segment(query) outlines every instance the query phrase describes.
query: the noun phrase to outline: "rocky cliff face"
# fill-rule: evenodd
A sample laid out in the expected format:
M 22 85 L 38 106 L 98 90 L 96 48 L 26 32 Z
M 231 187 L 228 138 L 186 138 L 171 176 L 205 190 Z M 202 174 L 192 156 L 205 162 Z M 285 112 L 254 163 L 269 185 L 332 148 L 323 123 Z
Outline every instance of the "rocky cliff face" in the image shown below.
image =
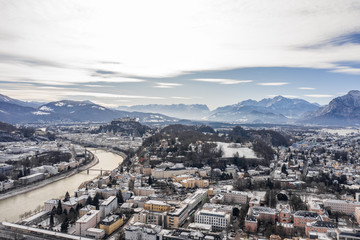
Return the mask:
M 343 96 L 334 99 L 327 105 L 319 109 L 312 114 L 307 117 L 306 122 L 312 122 L 317 124 L 340 125 L 356 125 L 360 124 L 360 91 L 356 90 L 352 90 L 347 94 Z

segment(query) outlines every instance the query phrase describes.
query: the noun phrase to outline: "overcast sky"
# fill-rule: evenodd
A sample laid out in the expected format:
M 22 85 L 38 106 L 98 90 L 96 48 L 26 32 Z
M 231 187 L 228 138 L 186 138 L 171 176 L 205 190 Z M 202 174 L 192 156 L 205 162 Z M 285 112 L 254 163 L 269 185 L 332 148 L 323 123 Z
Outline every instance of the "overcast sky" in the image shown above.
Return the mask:
M 145 1 L 38 0 L 34 1 L 0 0 L 0 93 L 15 98 L 25 100 L 48 101 L 66 99 L 89 100 L 108 106 L 160 103 L 164 104 L 181 103 L 201 103 L 213 108 L 251 98 L 257 100 L 278 95 L 303 98 L 310 101 L 325 104 L 335 97 L 354 89 L 360 89 L 360 1 L 340 0 L 305 0 L 297 1 L 281 0 L 188 1 L 184 0 L 174 1 Z

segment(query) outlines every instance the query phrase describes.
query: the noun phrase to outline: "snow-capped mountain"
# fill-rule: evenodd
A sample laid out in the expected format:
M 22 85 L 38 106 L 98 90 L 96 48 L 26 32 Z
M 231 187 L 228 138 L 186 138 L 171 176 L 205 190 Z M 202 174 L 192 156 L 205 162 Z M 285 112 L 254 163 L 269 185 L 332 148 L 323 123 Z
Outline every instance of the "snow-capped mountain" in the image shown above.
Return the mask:
M 263 99 L 260 101 L 251 100 L 251 99 L 240 102 L 236 104 L 217 108 L 212 113 L 207 119 L 217 121 L 228 121 L 249 123 L 253 122 L 272 123 L 284 123 L 294 121 L 290 119 L 295 119 L 300 117 L 304 113 L 313 111 L 317 109 L 318 105 L 308 102 L 302 99 L 293 99 L 287 98 L 280 96 L 275 96 L 277 97 Z
M 12 99 L 2 95 L 4 100 L 5 101 L 0 101 L 0 117 L 1 121 L 11 123 L 53 123 L 76 122 L 108 122 L 116 118 L 129 117 L 138 118 L 140 122 L 155 123 L 173 122 L 178 120 L 161 114 L 156 114 L 137 112 L 129 112 L 109 109 L 100 105 L 87 101 L 79 101 L 65 100 L 47 103 L 36 108 L 30 107 L 26 107 L 16 104 L 18 100 Z
M 308 114 L 303 122 L 325 125 L 360 125 L 360 91 L 356 90 L 351 90 L 346 95 L 335 98 L 327 105 L 318 109 L 318 110 L 311 114 Z
M 31 101 L 27 102 L 28 101 L 23 101 L 11 98 L 7 96 L 0 94 L 0 103 L 5 103 L 14 104 L 25 107 L 31 107 L 36 108 L 43 104 L 44 103 L 39 102 L 35 102 Z

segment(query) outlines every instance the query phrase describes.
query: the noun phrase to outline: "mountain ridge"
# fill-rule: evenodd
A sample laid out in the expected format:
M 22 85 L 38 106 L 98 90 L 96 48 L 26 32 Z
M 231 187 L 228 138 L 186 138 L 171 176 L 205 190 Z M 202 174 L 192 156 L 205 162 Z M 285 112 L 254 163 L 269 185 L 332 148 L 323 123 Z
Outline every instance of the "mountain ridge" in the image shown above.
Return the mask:
M 326 105 L 318 109 L 314 112 L 306 116 L 303 122 L 308 123 L 313 123 L 325 125 L 360 125 L 360 91 L 356 90 L 350 90 L 347 94 L 333 99 Z
M 258 101 L 250 99 L 246 100 L 230 105 L 219 107 L 211 111 L 206 104 L 159 104 L 137 105 L 129 107 L 123 106 L 118 107 L 125 110 L 111 109 L 94 103 L 88 100 L 84 101 L 64 100 L 50 102 L 37 107 L 23 106 L 23 102 L 0 94 L 0 119 L 5 122 L 12 123 L 49 123 L 78 122 L 108 122 L 115 118 L 127 117 L 138 118 L 140 122 L 153 124 L 170 123 L 174 123 L 180 121 L 180 119 L 187 121 L 195 120 L 200 121 L 223 122 L 234 124 L 307 124 L 340 125 L 360 125 L 360 90 L 353 90 L 345 95 L 332 99 L 327 105 L 323 106 L 297 98 L 287 98 L 279 95 L 272 98 L 265 98 Z

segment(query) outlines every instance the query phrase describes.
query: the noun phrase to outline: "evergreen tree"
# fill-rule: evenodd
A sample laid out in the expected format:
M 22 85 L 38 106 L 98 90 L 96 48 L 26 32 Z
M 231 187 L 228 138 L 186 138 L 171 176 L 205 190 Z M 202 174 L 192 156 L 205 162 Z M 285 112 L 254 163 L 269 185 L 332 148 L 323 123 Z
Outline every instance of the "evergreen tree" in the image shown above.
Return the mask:
M 53 206 L 51 213 L 54 214 L 58 213 L 57 212 L 57 207 Z
M 54 225 L 54 216 L 52 212 L 50 215 L 50 223 L 49 224 L 51 229 Z
M 70 220 L 75 220 L 77 215 L 76 210 L 75 212 L 74 208 L 70 208 L 68 216 Z
M 121 191 L 118 191 L 116 195 L 118 203 L 119 204 L 125 203 L 124 202 L 124 201 Z
M 287 175 L 288 175 L 287 169 L 285 164 L 283 164 L 281 168 L 281 172 Z
M 58 200 L 57 213 L 59 215 L 61 215 L 63 211 L 62 212 L 62 207 L 61 200 Z
M 76 207 L 76 209 L 75 209 L 77 216 L 79 213 L 79 211 L 81 208 L 82 207 L 81 204 L 77 204 Z
M 148 184 L 151 186 L 153 182 L 153 180 L 151 176 L 149 176 L 148 180 Z
M 92 202 L 92 206 L 93 204 L 96 208 L 96 210 L 99 210 L 99 194 L 97 193 L 94 198 Z
M 68 231 L 69 223 L 68 217 L 66 217 L 61 225 L 61 232 L 65 232 L 66 233 Z
M 66 192 L 64 200 L 64 202 L 69 201 L 70 197 L 69 193 L 67 192 Z
M 86 202 L 87 205 L 92 205 L 92 201 L 93 202 L 91 197 L 89 195 Z

